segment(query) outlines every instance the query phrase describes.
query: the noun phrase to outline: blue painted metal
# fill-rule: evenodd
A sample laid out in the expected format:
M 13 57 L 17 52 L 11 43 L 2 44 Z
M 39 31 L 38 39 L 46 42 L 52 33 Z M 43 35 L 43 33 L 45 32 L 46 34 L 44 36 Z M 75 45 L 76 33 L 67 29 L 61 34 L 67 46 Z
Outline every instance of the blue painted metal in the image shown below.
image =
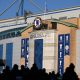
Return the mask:
M 0 59 L 4 58 L 3 57 L 3 45 L 1 43 L 0 48 Z
M 0 47 L 0 58 L 2 61 L 3 57 L 3 44 L 1 44 Z M 3 67 L 1 65 L 0 67 L 0 71 L 2 71 Z
M 34 63 L 36 63 L 37 67 L 40 69 L 42 69 L 42 65 L 43 57 L 43 39 L 36 39 L 34 42 Z
M 12 67 L 12 61 L 13 49 L 13 43 L 7 43 L 6 46 L 6 65 L 8 65 L 11 69 Z

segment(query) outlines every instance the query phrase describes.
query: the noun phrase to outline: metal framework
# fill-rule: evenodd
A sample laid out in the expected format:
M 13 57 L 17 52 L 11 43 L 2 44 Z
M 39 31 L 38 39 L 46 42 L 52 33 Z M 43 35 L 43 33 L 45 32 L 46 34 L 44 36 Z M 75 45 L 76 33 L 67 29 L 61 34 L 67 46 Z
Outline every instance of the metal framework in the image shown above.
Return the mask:
M 21 15 L 23 15 L 23 8 L 24 0 L 20 0 L 20 2 L 16 12 L 17 16 L 19 15 L 20 7 L 21 9 Z M 3 11 L 0 15 L 1 16 L 7 11 L 15 4 L 17 0 L 14 0 L 7 8 L 3 10 Z
M 0 15 L 1 16 L 2 15 L 9 9 L 16 3 L 16 0 L 15 0 L 12 2 L 13 3 L 9 5 Z

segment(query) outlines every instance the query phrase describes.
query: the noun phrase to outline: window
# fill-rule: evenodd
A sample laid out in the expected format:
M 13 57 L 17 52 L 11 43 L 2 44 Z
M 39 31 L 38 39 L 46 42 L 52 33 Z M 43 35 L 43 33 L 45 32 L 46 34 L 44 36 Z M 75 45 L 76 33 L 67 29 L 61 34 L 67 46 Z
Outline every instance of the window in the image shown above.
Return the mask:
M 57 22 L 52 22 L 52 29 L 57 29 Z
M 15 32 L 11 32 L 11 37 L 15 37 Z
M 5 33 L 3 36 L 3 39 L 7 38 L 6 37 Z
M 6 38 L 10 38 L 11 37 L 10 33 L 7 33 Z
M 20 31 L 17 31 L 16 34 L 16 36 L 21 36 Z
M 2 36 L 0 36 L 0 41 L 2 38 Z
M 42 27 L 42 29 L 47 29 L 48 28 L 48 24 L 43 24 Z

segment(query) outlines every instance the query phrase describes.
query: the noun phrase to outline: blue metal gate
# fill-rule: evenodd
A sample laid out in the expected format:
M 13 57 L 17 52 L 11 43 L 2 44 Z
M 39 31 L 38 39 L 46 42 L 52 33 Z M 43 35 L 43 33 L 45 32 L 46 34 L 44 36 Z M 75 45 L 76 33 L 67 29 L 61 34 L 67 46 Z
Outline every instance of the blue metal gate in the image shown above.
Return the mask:
M 43 39 L 38 39 L 34 41 L 34 64 L 35 62 L 39 70 L 40 69 L 42 68 L 43 55 Z
M 6 46 L 6 65 L 8 65 L 11 69 L 12 67 L 12 60 L 13 48 L 13 43 L 7 43 Z
M 0 48 L 0 58 L 2 61 L 3 57 L 3 45 L 1 43 Z M 1 72 L 3 67 L 1 66 L 0 66 L 0 70 Z
M 3 45 L 0 45 L 0 59 L 4 58 L 3 57 Z

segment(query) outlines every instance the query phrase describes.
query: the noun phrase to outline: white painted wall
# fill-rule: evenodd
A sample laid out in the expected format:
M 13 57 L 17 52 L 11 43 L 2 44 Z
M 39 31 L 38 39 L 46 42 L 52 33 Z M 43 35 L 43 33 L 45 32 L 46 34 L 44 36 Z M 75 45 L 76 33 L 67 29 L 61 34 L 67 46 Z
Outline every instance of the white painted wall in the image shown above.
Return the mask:
M 12 67 L 14 64 L 18 64 L 20 67 L 20 63 L 21 53 L 21 37 L 14 37 L 16 38 L 12 38 L 1 40 L 0 39 L 0 44 L 3 44 L 3 59 L 6 59 L 6 44 L 9 43 L 13 43 L 13 52 L 12 63 Z
M 31 68 L 34 62 L 34 41 L 35 40 L 31 39 L 29 41 L 29 57 L 28 59 L 29 63 L 28 61 L 28 67 Z
M 76 71 L 79 76 L 80 79 L 80 30 L 76 30 Z
M 48 72 L 50 72 L 57 69 L 55 69 L 55 63 L 56 65 L 55 60 L 56 58 L 55 57 L 56 51 L 55 53 L 56 46 L 54 45 L 55 43 L 55 37 L 56 39 L 55 34 L 56 36 L 55 30 L 41 30 L 39 31 L 32 32 L 31 31 L 30 36 L 33 36 L 33 38 L 30 38 L 29 41 L 29 60 L 27 61 L 29 61 L 28 65 L 29 63 L 29 68 L 33 66 L 32 65 L 34 62 L 34 40 L 39 39 L 43 39 L 43 57 L 42 68 L 46 68 L 47 73 Z

